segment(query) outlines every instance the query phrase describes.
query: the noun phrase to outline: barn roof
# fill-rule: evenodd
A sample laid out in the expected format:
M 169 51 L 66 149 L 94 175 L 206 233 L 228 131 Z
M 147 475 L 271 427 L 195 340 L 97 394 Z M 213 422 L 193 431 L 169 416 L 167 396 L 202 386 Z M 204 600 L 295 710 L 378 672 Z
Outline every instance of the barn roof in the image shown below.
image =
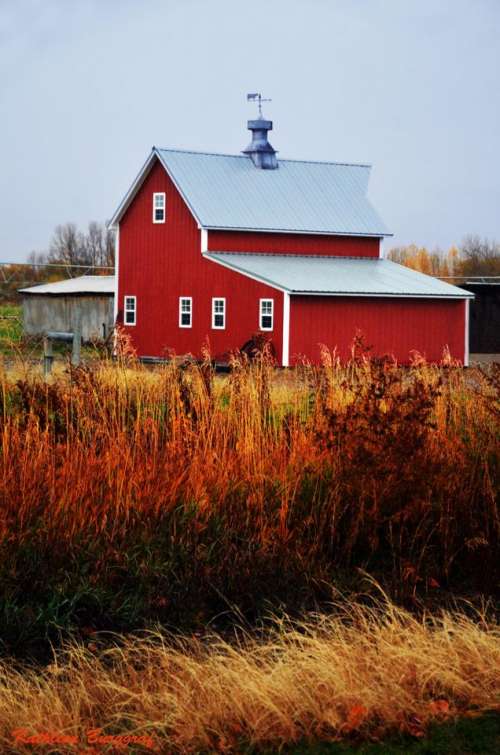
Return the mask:
M 109 224 L 117 223 L 132 200 L 155 159 L 158 158 L 179 191 L 200 226 L 206 229 L 218 229 L 371 236 L 379 237 L 391 235 L 366 195 L 371 165 L 279 159 L 278 170 L 258 170 L 248 156 L 207 153 L 154 148 L 136 180 Z
M 51 283 L 43 284 L 23 289 L 19 289 L 19 293 L 28 294 L 61 295 L 76 294 L 114 294 L 115 290 L 115 276 L 85 275 Z
M 469 292 L 434 278 L 388 260 L 373 258 L 364 258 L 268 254 L 218 252 L 206 253 L 205 257 L 215 262 L 284 291 L 295 294 L 318 294 L 352 296 L 408 297 L 435 298 L 474 298 Z

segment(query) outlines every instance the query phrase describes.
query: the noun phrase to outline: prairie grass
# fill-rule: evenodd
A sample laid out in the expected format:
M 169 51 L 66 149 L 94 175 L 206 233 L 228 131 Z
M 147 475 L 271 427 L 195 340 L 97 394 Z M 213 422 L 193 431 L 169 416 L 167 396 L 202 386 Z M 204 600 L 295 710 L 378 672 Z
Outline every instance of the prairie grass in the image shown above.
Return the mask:
M 34 745 L 22 744 L 30 735 L 51 732 L 73 737 L 85 744 L 88 731 L 102 728 L 105 734 L 151 738 L 160 753 L 246 752 L 270 748 L 274 751 L 297 742 L 380 740 L 395 732 L 421 737 L 429 724 L 500 709 L 500 629 L 482 613 L 470 615 L 443 613 L 418 619 L 388 603 L 369 606 L 336 606 L 335 616 L 318 615 L 299 623 L 281 618 L 260 640 L 241 634 L 238 641 L 229 642 L 221 637 L 181 639 L 156 632 L 119 638 L 113 646 L 102 645 L 98 634 L 87 647 L 73 643 L 60 650 L 46 668 L 15 667 L 5 662 L 0 665 L 0 745 L 2 752 L 31 753 Z M 48 751 L 75 752 L 75 748 L 60 746 Z M 144 751 L 137 743 L 131 746 L 134 752 Z
M 292 371 L 277 370 L 265 354 L 254 363 L 234 358 L 230 375 L 218 379 L 208 360 L 200 365 L 174 362 L 151 371 L 127 357 L 57 374 L 46 382 L 25 363 L 0 373 L 0 635 L 4 654 L 43 656 L 68 633 L 98 630 L 129 631 L 157 622 L 190 630 L 210 622 L 254 621 L 259 615 L 283 609 L 297 616 L 333 598 L 337 588 L 354 594 L 361 589 L 360 570 L 371 572 L 398 603 L 415 607 L 446 602 L 449 595 L 494 594 L 498 589 L 500 557 L 497 501 L 499 472 L 500 368 L 464 370 L 447 359 L 437 367 L 417 359 L 406 369 L 387 359 L 369 359 L 357 344 L 347 366 L 325 351 L 322 367 L 303 365 Z

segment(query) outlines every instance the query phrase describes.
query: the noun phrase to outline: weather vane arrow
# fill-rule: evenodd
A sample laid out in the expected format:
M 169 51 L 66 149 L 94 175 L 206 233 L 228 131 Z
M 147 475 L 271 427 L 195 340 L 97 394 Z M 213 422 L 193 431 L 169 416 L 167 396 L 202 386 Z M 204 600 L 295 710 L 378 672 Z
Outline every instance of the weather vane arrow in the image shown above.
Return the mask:
M 262 109 L 262 102 L 269 102 L 273 101 L 269 98 L 263 98 L 261 93 L 247 93 L 247 101 L 257 101 L 259 109 L 259 118 L 261 119 L 263 118 Z

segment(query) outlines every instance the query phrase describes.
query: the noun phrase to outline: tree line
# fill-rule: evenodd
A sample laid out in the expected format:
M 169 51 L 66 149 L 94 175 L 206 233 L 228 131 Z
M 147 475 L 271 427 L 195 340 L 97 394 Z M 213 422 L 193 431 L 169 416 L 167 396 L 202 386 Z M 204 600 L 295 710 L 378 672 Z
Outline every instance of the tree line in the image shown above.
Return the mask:
M 66 273 L 68 278 L 82 274 L 77 268 L 84 268 L 95 273 L 104 268 L 114 268 L 115 260 L 115 234 L 102 223 L 90 221 L 86 231 L 79 230 L 76 224 L 71 222 L 59 225 L 55 228 L 48 251 L 44 253 L 32 252 L 28 258 L 28 263 L 41 267 L 45 265 L 60 266 Z M 108 269 L 108 273 L 113 271 Z
M 115 263 L 115 234 L 102 223 L 91 221 L 86 231 L 79 230 L 75 223 L 69 222 L 56 227 L 47 253 L 32 252 L 27 261 L 33 266 L 32 279 L 51 280 L 80 275 L 84 273 L 111 273 Z M 493 276 L 500 275 L 500 243 L 481 238 L 476 235 L 468 235 L 459 246 L 453 246 L 446 252 L 439 249 L 432 251 L 414 244 L 391 248 L 388 254 L 389 259 L 424 273 L 443 278 L 477 276 Z
M 482 239 L 476 235 L 468 235 L 459 246 L 453 246 L 446 252 L 440 250 L 430 251 L 414 244 L 392 248 L 387 255 L 389 259 L 423 273 L 446 279 L 458 279 L 483 276 L 487 277 L 500 276 L 500 243 L 486 239 Z
M 115 233 L 103 223 L 91 221 L 85 231 L 80 230 L 75 223 L 70 222 L 56 226 L 47 252 L 32 252 L 28 257 L 27 264 L 0 265 L 0 295 L 9 299 L 16 298 L 19 288 L 86 274 L 113 274 L 115 262 Z M 387 255 L 389 259 L 426 274 L 453 280 L 459 285 L 462 278 L 478 276 L 500 276 L 500 243 L 470 235 L 458 246 L 453 246 L 446 252 L 439 249 L 432 251 L 414 244 L 391 248 Z
M 75 223 L 69 222 L 56 226 L 47 251 L 41 252 L 34 251 L 30 253 L 25 264 L 9 264 L 0 267 L 0 291 L 4 298 L 15 298 L 19 288 L 75 277 L 85 274 L 113 274 L 115 262 L 115 233 L 100 222 L 90 221 L 86 230 L 81 231 Z

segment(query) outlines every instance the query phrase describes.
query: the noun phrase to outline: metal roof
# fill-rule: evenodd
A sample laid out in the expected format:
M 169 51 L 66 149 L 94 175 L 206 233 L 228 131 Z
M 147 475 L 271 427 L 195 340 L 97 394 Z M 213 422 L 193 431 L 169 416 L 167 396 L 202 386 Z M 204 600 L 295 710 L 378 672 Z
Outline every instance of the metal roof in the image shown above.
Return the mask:
M 85 275 L 51 283 L 43 284 L 23 289 L 19 289 L 19 293 L 28 294 L 66 295 L 69 294 L 114 294 L 115 290 L 115 276 Z
M 119 221 L 133 199 L 157 157 L 176 186 L 201 228 L 218 229 L 371 236 L 379 237 L 391 235 L 366 196 L 371 165 L 330 162 L 320 162 L 280 159 L 277 170 L 259 170 L 248 156 L 220 154 L 154 148 L 109 223 L 111 227 Z
M 206 228 L 356 235 L 391 235 L 366 196 L 370 170 L 369 165 L 289 160 L 279 159 L 279 168 L 275 170 L 258 170 L 248 156 L 201 153 L 162 149 L 157 149 L 157 154 L 202 227 Z
M 469 292 L 434 278 L 388 260 L 373 258 L 283 255 L 218 252 L 203 255 L 208 259 L 277 288 L 295 294 L 319 294 L 352 296 L 411 297 L 434 298 L 475 298 Z

